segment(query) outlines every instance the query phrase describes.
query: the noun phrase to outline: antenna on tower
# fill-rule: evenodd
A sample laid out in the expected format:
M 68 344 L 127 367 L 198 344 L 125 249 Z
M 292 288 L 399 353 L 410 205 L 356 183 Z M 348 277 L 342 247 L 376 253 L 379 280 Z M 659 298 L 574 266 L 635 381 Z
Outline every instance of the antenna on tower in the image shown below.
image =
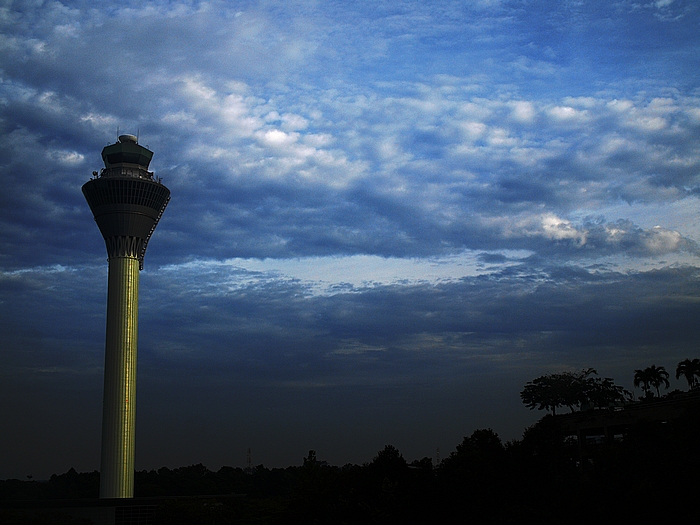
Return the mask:
M 117 142 L 119 141 L 118 138 L 120 134 L 120 129 L 118 125 L 117 128 L 116 132 L 117 138 Z
M 137 128 L 137 145 L 139 142 L 140 132 L 140 128 Z

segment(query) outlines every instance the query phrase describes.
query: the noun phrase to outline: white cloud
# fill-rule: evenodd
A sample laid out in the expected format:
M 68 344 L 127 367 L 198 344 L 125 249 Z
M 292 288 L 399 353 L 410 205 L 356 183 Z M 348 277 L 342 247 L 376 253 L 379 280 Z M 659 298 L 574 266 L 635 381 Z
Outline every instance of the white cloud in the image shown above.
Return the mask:
M 680 246 L 683 239 L 678 232 L 667 230 L 659 226 L 655 226 L 652 230 L 647 231 L 644 240 L 644 244 L 648 251 L 653 254 L 662 253 L 666 253 L 676 251 Z
M 294 133 L 286 133 L 277 129 L 273 129 L 257 133 L 259 138 L 265 145 L 275 147 L 286 146 L 297 142 L 298 134 Z
M 292 131 L 303 130 L 307 128 L 310 122 L 305 118 L 299 115 L 287 113 L 281 116 L 282 126 L 285 131 Z
M 532 123 L 536 116 L 536 112 L 535 107 L 533 103 L 529 101 L 515 101 L 510 103 L 512 110 L 512 115 L 513 119 L 519 122 L 526 123 Z
M 85 159 L 84 155 L 74 151 L 51 151 L 47 154 L 51 159 L 61 163 L 66 166 L 72 167 L 81 164 Z
M 495 128 L 490 130 L 489 135 L 487 140 L 489 144 L 495 147 L 512 147 L 520 144 L 520 140 L 518 138 L 511 136 L 509 130 L 502 128 Z
M 552 214 L 546 214 L 540 218 L 542 228 L 541 233 L 547 238 L 558 241 L 563 240 L 573 240 L 579 245 L 585 245 L 587 232 L 581 231 L 574 227 L 570 221 L 557 217 Z
M 570 106 L 555 106 L 546 111 L 555 121 L 582 123 L 588 120 L 588 114 L 586 110 L 579 110 Z
M 484 123 L 471 121 L 473 122 L 466 122 L 459 125 L 464 132 L 465 136 L 468 140 L 473 141 L 481 138 L 485 135 L 487 131 L 487 127 Z

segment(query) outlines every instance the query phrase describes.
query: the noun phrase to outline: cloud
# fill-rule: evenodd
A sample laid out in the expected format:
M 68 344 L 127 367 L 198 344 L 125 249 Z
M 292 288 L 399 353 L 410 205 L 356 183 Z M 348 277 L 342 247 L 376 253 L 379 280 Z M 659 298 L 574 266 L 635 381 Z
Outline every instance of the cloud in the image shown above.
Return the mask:
M 246 271 L 240 268 L 198 264 L 143 274 L 141 310 L 144 357 L 147 368 L 159 363 L 193 361 L 210 368 L 223 360 L 231 366 L 234 361 L 248 368 L 264 355 L 291 362 L 306 362 L 317 366 L 331 355 L 361 355 L 393 348 L 430 360 L 440 352 L 453 357 L 469 355 L 470 346 L 456 343 L 445 346 L 447 338 L 463 341 L 486 336 L 495 329 L 512 340 L 484 357 L 510 352 L 513 337 L 526 339 L 547 331 L 554 347 L 561 338 L 608 340 L 617 338 L 634 348 L 666 324 L 684 323 L 672 313 L 678 309 L 693 308 L 695 268 L 670 268 L 643 273 L 564 271 L 557 266 L 530 266 L 530 261 L 495 272 L 443 282 L 363 286 L 320 295 L 312 294 L 306 283 L 280 275 Z M 105 278 L 105 269 L 88 267 L 79 269 L 38 268 L 30 272 L 5 273 L 0 281 L 2 301 L 13 300 L 14 310 L 3 310 L 4 321 L 15 320 L 18 335 L 33 325 L 38 331 L 51 330 L 54 336 L 44 341 L 49 352 L 34 364 L 43 370 L 55 369 L 68 354 L 55 352 L 73 339 L 79 325 L 89 330 L 94 359 L 100 355 L 104 311 L 93 307 L 105 292 L 97 284 Z M 298 374 L 294 366 L 279 368 L 278 373 L 290 378 Z M 65 325 L 61 331 L 50 328 L 61 310 Z M 31 357 L 15 353 L 13 361 L 22 363 Z M 678 332 L 679 341 L 690 341 L 688 333 Z M 542 351 L 528 343 L 523 347 L 534 353 Z M 15 342 L 5 350 L 5 357 L 11 357 Z M 589 327 L 598 325 L 596 334 L 588 334 Z M 639 319 L 651 323 L 643 329 Z M 84 363 L 88 372 L 95 365 Z M 490 257 L 491 263 L 504 261 Z
M 265 464 L 286 465 L 297 448 L 316 442 L 326 449 L 332 441 L 322 438 L 348 426 L 369 425 L 374 418 L 394 418 L 402 431 L 396 436 L 380 426 L 371 443 L 347 443 L 332 455 L 333 462 L 360 461 L 375 439 L 413 435 L 416 431 L 393 406 L 412 401 L 411 421 L 448 417 L 456 409 L 468 410 L 478 424 L 494 427 L 502 435 L 517 437 L 532 414 L 519 407 L 517 392 L 524 382 L 548 371 L 594 365 L 605 374 L 631 389 L 631 371 L 651 359 L 668 367 L 691 353 L 697 339 L 697 274 L 697 268 L 669 268 L 652 272 L 617 273 L 533 264 L 529 261 L 497 273 L 441 283 L 361 287 L 326 295 L 310 295 L 305 284 L 283 277 L 199 265 L 144 272 L 142 282 L 140 348 L 140 435 L 142 469 L 180 463 L 191 457 L 219 463 L 232 445 L 246 451 L 248 439 L 256 444 L 256 454 Z M 103 295 L 104 268 L 84 268 L 71 271 L 49 268 L 5 275 L 0 281 L 0 301 L 12 300 L 14 309 L 2 309 L 2 322 L 14 327 L 3 348 L 3 386 L 43 393 L 43 406 L 58 410 L 68 388 L 77 389 L 77 403 L 84 413 L 62 412 L 66 424 L 81 427 L 95 419 L 94 436 L 99 434 L 99 408 L 84 400 L 98 398 L 104 322 Z M 151 427 L 155 422 L 182 436 L 179 447 L 151 450 L 160 433 Z M 273 421 L 291 432 L 293 444 L 272 444 L 262 437 Z M 432 444 L 464 431 L 463 425 L 442 424 L 424 436 Z M 190 445 L 190 423 L 197 419 L 197 434 L 213 435 L 209 453 Z M 491 408 L 489 417 L 479 416 L 473 407 L 475 396 L 460 402 L 471 389 Z M 406 454 L 427 454 L 430 450 L 406 442 Z M 40 346 L 29 333 L 44 334 Z M 55 430 L 57 443 L 63 443 L 62 430 Z M 229 416 L 240 423 L 229 429 Z M 324 420 L 325 434 L 315 421 Z M 304 425 L 285 423 L 290 418 Z
M 176 195 L 162 223 L 163 241 L 167 242 L 171 223 L 193 251 L 179 256 L 214 256 L 213 246 L 220 257 L 243 256 L 269 257 L 359 253 L 399 256 L 494 248 L 493 238 L 509 239 L 501 248 L 532 249 L 533 228 L 512 227 L 516 222 L 537 224 L 541 217 L 556 217 L 557 223 L 545 224 L 542 237 L 555 242 L 576 237 L 584 245 L 585 235 L 567 214 L 619 198 L 631 202 L 674 202 L 692 193 L 698 163 L 693 140 L 695 100 L 670 97 L 636 101 L 590 97 L 562 100 L 563 104 L 477 98 L 466 104 L 458 92 L 438 95 L 418 84 L 403 98 L 383 97 L 376 91 L 371 105 L 363 98 L 342 99 L 328 92 L 317 103 L 298 106 L 299 113 L 281 112 L 240 83 L 231 91 L 220 91 L 199 77 L 179 77 L 171 93 L 181 110 L 164 114 L 151 136 L 156 142 L 155 168 L 160 157 L 166 170 L 159 171 Z M 42 166 L 20 168 L 25 172 L 50 174 L 39 179 L 25 178 L 17 185 L 27 188 L 36 181 L 42 194 L 64 175 L 57 167 L 69 168 L 74 194 L 66 201 L 78 221 L 86 216 L 76 190 L 81 181 L 79 169 L 89 172 L 88 145 L 69 149 L 69 142 L 58 143 L 48 156 L 29 153 L 28 147 L 38 148 L 42 136 L 30 131 L 30 121 L 22 117 L 27 126 L 6 136 L 9 163 L 46 157 Z M 75 120 L 81 124 L 70 133 L 83 135 L 97 122 L 112 122 L 91 112 Z M 26 100 L 33 111 L 46 112 L 45 97 L 34 96 Z M 537 118 L 541 124 L 536 136 L 529 126 Z M 53 207 L 65 214 L 67 205 L 56 200 Z M 508 222 L 508 230 L 493 230 L 494 225 Z M 75 222 L 79 231 L 87 231 L 88 224 Z M 68 194 L 64 188 L 48 202 Z M 522 206 L 544 207 L 526 212 Z M 225 191 L 211 192 L 214 184 Z M 222 239 L 211 244 L 212 234 Z M 92 159 L 101 147 L 94 145 Z M 330 217 L 335 227 L 325 227 Z M 182 191 L 189 199 L 177 199 Z

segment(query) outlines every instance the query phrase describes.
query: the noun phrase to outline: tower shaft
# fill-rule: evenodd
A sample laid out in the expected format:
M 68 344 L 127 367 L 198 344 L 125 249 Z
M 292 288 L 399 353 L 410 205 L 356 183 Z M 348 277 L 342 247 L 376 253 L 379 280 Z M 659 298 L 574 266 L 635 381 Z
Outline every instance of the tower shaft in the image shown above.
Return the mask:
M 139 262 L 136 257 L 111 257 L 109 264 L 104 382 L 100 492 L 100 498 L 132 498 L 134 491 L 134 454 L 136 411 L 136 385 L 138 316 Z

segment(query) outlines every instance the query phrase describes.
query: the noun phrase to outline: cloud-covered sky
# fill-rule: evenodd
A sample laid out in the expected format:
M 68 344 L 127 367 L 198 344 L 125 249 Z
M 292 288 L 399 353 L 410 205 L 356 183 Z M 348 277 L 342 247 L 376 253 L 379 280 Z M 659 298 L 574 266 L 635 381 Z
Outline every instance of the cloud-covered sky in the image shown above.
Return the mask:
M 99 469 L 107 265 L 105 246 L 79 188 L 101 164 L 100 150 L 126 131 L 155 152 L 151 167 L 173 194 L 149 247 L 141 277 L 137 446 L 137 469 L 193 464 L 245 466 L 248 447 L 254 463 L 271 467 L 299 464 L 310 448 L 332 464 L 369 461 L 385 444 L 394 444 L 409 460 L 445 454 L 476 428 L 492 427 L 504 439 L 514 439 L 542 414 L 525 409 L 517 395 L 526 381 L 545 373 L 593 367 L 631 390 L 633 370 L 655 364 L 674 372 L 677 361 L 698 356 L 700 298 L 698 267 L 700 167 L 700 6 L 690 0 L 553 0 L 315 1 L 110 1 L 3 1 L 0 11 L 0 397 L 2 412 L 0 478 Z

